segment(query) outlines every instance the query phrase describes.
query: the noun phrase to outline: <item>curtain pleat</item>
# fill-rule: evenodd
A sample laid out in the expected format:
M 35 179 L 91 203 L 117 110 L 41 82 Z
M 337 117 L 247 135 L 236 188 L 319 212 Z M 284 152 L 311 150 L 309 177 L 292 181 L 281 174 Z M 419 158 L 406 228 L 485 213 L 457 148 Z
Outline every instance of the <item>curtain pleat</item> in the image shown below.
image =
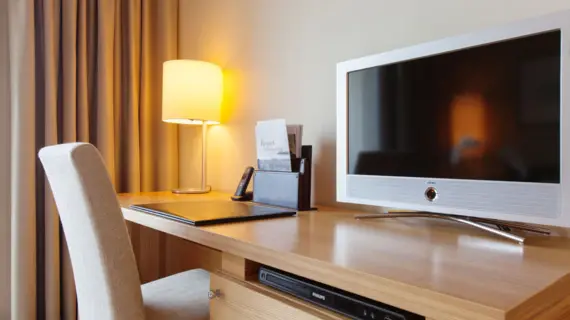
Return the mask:
M 10 54 L 11 128 L 11 274 L 11 305 L 12 319 L 36 319 L 36 198 L 34 193 L 35 187 L 36 154 L 35 145 L 35 85 L 34 77 L 35 71 L 35 59 L 34 0 L 11 0 L 9 4 L 9 50 Z M 13 30 L 18 30 L 18 36 L 14 36 Z
M 77 303 L 71 263 L 53 199 L 36 156 L 40 147 L 65 142 L 82 141 L 94 143 L 100 151 L 117 190 L 123 192 L 168 190 L 178 185 L 178 147 L 177 127 L 161 122 L 161 91 L 162 61 L 176 59 L 178 0 L 10 0 L 10 35 L 12 134 L 12 181 L 12 319 L 77 319 Z M 143 282 L 158 278 L 164 269 L 148 262 L 163 263 L 154 258 L 165 242 L 165 236 L 154 230 L 128 225 Z
M 60 58 L 61 72 L 60 87 L 65 89 L 62 93 L 61 117 L 58 117 L 62 127 L 62 133 L 60 137 L 63 142 L 88 141 L 88 136 L 86 132 L 81 132 L 88 128 L 87 119 L 87 113 L 81 114 L 81 107 L 86 108 L 86 99 L 80 99 L 80 95 L 85 89 L 85 81 L 79 81 L 78 77 L 80 66 L 78 57 L 80 41 L 85 43 L 85 35 L 79 37 L 80 31 L 85 25 L 85 17 L 79 11 L 80 2 L 73 0 L 62 0 L 61 11 L 61 25 Z M 59 312 L 52 315 L 53 319 L 73 320 L 77 318 L 77 300 L 75 292 L 75 285 L 71 263 L 64 235 L 60 241 L 60 281 L 58 296 L 59 300 Z M 52 301 L 47 305 L 55 309 L 57 301 Z M 80 23 L 79 17 L 84 18 Z M 58 231 L 62 232 L 61 226 Z
M 63 142 L 84 141 L 88 141 L 87 135 L 83 134 L 83 138 L 79 131 L 82 126 L 81 121 L 87 121 L 87 117 L 80 117 L 78 109 L 80 105 L 78 97 L 84 82 L 80 85 L 77 77 L 79 68 L 78 54 L 79 42 L 84 40 L 85 34 L 78 40 L 79 31 L 81 27 L 78 20 L 79 15 L 78 8 L 78 1 L 74 0 L 62 0 L 61 31 L 61 41 L 60 45 L 61 51 L 61 71 L 62 75 L 61 84 L 61 88 L 66 88 L 62 94 L 62 111 Z M 81 24 L 85 25 L 84 16 L 82 16 L 83 20 Z
M 178 126 L 165 126 L 161 123 L 162 115 L 161 111 L 162 97 L 161 93 L 162 87 L 162 65 L 154 62 L 157 57 L 163 61 L 176 59 L 178 50 L 178 1 L 142 1 L 143 11 L 141 61 L 141 77 L 140 119 L 141 127 L 145 129 L 141 131 L 141 191 L 166 190 L 178 184 L 178 173 L 169 168 L 174 167 L 178 168 Z M 157 153 L 162 156 L 156 157 Z
M 37 119 L 36 126 L 38 130 L 43 122 L 43 142 L 39 136 L 36 142 L 39 148 L 45 145 L 53 145 L 59 142 L 58 135 L 61 125 L 58 116 L 60 93 L 61 87 L 59 83 L 60 77 L 59 71 L 60 65 L 60 0 L 45 0 L 43 4 L 43 10 L 42 27 L 36 26 L 36 30 L 42 30 L 44 34 L 37 34 L 39 46 L 37 52 L 43 51 L 43 62 L 40 56 L 35 59 L 39 62 L 36 67 L 43 69 L 43 78 L 37 77 L 36 81 L 40 86 L 43 82 L 43 99 L 36 101 L 36 108 L 39 114 L 43 113 L 43 119 Z M 60 319 L 60 253 L 59 220 L 54 201 L 40 168 L 37 175 L 38 187 L 43 187 L 43 195 L 38 196 L 38 207 L 42 208 L 40 203 L 43 199 L 43 212 L 38 210 L 38 221 L 41 221 L 43 215 L 43 234 L 38 245 L 39 251 L 43 252 L 43 259 L 38 259 L 38 282 L 43 277 L 44 286 L 38 284 L 38 296 L 38 306 L 42 308 L 42 300 L 45 305 L 45 319 L 50 320 Z M 42 225 L 37 226 L 38 235 L 42 234 Z M 41 299 L 42 294 L 46 299 Z
M 114 82 L 109 80 L 114 79 L 113 74 L 114 68 L 113 55 L 115 19 L 113 19 L 115 12 L 115 0 L 101 0 L 97 2 L 97 14 L 96 18 L 97 34 L 96 59 L 97 63 L 96 76 L 96 84 L 97 92 L 95 96 L 96 132 L 93 142 L 95 143 L 101 154 L 112 177 L 112 181 L 116 181 L 117 170 L 115 160 L 115 139 L 116 133 L 114 129 L 114 115 L 113 90 Z

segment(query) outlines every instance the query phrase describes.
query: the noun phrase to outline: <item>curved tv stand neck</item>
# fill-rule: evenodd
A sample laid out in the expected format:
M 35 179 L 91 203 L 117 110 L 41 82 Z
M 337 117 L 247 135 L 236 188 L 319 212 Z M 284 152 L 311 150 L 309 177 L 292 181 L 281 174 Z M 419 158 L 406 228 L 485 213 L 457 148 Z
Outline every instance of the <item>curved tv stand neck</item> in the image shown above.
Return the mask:
M 359 214 L 354 217 L 357 219 L 375 219 L 398 218 L 432 218 L 452 221 L 468 225 L 475 228 L 483 230 L 508 239 L 513 240 L 523 245 L 526 238 L 512 233 L 510 229 L 514 229 L 548 235 L 550 234 L 550 230 L 548 229 L 526 224 L 492 219 L 471 217 L 427 212 L 389 212 L 386 214 Z

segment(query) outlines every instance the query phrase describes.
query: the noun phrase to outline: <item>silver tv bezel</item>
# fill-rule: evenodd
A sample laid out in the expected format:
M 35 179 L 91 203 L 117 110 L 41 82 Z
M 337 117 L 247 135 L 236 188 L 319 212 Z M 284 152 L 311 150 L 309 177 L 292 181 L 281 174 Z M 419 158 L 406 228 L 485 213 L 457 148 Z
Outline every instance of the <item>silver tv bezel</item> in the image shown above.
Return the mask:
M 337 170 L 336 174 L 338 202 L 361 204 L 391 208 L 432 212 L 559 226 L 570 227 L 570 168 L 565 159 L 570 160 L 570 148 L 565 145 L 566 137 L 570 137 L 570 110 L 566 106 L 570 100 L 570 83 L 567 78 L 570 73 L 570 22 L 570 10 L 513 23 L 469 34 L 443 39 L 343 62 L 337 64 Z M 561 139 L 560 184 L 489 181 L 431 178 L 348 175 L 347 119 L 348 101 L 348 73 L 355 71 L 464 49 L 555 30 L 561 30 L 561 107 L 560 129 Z M 442 201 L 427 201 L 423 193 L 419 191 L 425 186 L 447 186 L 447 193 L 452 192 L 456 201 L 451 205 Z M 513 210 L 517 201 L 523 204 L 533 198 L 532 211 L 522 215 Z M 399 193 L 396 198 L 394 192 L 385 190 L 402 190 L 406 193 L 408 189 L 419 190 L 402 199 Z M 509 203 L 504 203 L 496 196 L 502 192 Z M 473 208 L 473 204 L 482 203 L 481 208 Z M 484 203 L 489 197 L 495 199 L 490 203 Z M 366 196 L 361 192 L 352 190 L 366 190 Z M 461 204 L 470 203 L 470 208 Z M 385 188 L 389 183 L 393 188 Z

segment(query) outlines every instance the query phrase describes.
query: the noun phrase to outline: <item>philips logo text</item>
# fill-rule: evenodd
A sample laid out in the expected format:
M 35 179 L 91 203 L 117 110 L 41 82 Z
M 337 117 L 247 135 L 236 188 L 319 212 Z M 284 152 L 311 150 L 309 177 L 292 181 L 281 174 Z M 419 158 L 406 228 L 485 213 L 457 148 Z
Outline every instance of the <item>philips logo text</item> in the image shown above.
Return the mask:
M 312 296 L 319 299 L 324 301 L 326 300 L 325 296 L 314 292 L 312 292 Z

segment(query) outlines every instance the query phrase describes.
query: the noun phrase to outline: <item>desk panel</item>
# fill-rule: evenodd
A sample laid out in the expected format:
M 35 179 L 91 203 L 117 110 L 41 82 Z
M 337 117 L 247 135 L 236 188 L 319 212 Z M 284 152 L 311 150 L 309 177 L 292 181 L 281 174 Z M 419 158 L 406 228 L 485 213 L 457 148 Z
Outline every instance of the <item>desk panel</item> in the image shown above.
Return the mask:
M 569 302 L 567 298 L 570 294 L 570 240 L 562 237 L 529 237 L 525 247 L 467 227 L 447 222 L 426 219 L 367 221 L 357 221 L 352 218 L 356 212 L 322 207 L 320 211 L 300 213 L 297 217 L 213 226 L 198 228 L 128 209 L 129 204 L 162 201 L 180 201 L 227 200 L 227 195 L 214 193 L 209 195 L 172 196 L 168 193 L 147 193 L 121 196 L 124 216 L 128 220 L 232 255 L 280 269 L 438 320 L 455 319 L 562 319 Z

